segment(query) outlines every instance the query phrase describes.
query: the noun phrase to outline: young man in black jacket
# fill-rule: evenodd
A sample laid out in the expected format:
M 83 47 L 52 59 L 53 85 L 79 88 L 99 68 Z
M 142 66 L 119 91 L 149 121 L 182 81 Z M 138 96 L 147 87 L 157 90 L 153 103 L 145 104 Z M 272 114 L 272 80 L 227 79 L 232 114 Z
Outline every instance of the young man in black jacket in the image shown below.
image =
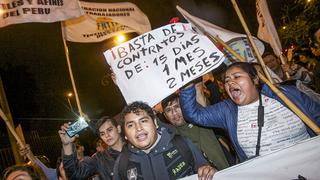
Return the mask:
M 198 173 L 198 176 L 204 179 L 211 179 L 216 170 L 209 165 L 202 155 L 201 151 L 189 140 L 176 135 L 168 129 L 163 127 L 158 127 L 155 115 L 151 107 L 144 103 L 140 102 L 133 102 L 125 107 L 121 113 L 120 122 L 121 127 L 127 141 L 128 141 L 128 145 L 124 146 L 123 150 L 116 161 L 114 169 L 114 179 L 130 179 L 151 179 L 155 180 L 172 179 L 176 179 Z
M 71 138 L 65 133 L 69 126 L 68 124 L 64 124 L 59 131 L 60 136 L 63 148 L 63 163 L 68 179 L 72 180 L 85 179 L 94 175 L 99 174 L 100 179 L 107 180 L 112 180 L 113 173 L 113 169 L 115 161 L 122 149 L 124 142 L 120 134 L 121 133 L 121 129 L 115 119 L 104 116 L 97 122 L 96 126 L 99 132 L 100 137 L 108 146 L 107 150 L 97 153 L 91 157 L 86 157 L 80 161 L 77 158 L 77 154 L 73 144 L 75 137 Z

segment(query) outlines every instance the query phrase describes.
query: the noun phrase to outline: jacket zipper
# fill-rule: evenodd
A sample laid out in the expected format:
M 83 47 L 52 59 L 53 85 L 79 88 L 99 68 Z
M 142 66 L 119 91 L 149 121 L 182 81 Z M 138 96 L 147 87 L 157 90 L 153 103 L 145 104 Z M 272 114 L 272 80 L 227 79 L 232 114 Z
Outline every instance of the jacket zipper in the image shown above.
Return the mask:
M 154 180 L 156 179 L 155 176 L 155 175 L 154 171 L 153 166 L 150 155 L 148 154 L 147 154 L 151 167 L 152 172 L 152 176 Z M 150 153 L 151 153 L 151 152 L 150 151 Z

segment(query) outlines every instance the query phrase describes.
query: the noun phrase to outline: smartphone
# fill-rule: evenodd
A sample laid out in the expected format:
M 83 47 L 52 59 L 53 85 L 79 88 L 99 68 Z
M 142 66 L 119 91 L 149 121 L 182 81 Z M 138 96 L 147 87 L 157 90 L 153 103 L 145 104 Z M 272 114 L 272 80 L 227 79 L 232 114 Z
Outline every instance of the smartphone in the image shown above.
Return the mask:
M 83 117 L 80 117 L 77 121 L 73 122 L 69 127 L 66 132 L 70 138 L 71 137 L 72 137 L 79 133 L 79 132 L 89 126 L 88 125 L 88 124 Z

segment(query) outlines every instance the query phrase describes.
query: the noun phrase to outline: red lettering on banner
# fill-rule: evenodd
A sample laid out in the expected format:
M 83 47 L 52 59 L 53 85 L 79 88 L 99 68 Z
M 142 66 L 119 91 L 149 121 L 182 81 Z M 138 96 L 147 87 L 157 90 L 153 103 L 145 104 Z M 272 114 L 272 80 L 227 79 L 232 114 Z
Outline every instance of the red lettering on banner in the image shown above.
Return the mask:
M 27 1 L 31 6 L 33 4 L 33 0 L 27 0 Z

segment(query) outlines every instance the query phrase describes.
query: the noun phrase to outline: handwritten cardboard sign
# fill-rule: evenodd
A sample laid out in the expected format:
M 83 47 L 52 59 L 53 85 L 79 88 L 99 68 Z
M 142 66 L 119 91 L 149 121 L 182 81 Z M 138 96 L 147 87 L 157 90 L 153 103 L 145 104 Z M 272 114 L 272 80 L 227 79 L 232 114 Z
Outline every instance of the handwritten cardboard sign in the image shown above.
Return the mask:
M 129 41 L 107 50 L 104 54 L 106 60 L 111 67 L 116 76 L 117 83 L 127 103 L 135 101 L 142 101 L 147 103 L 151 106 L 155 105 L 163 99 L 174 92 L 187 83 L 218 67 L 224 60 L 223 55 L 208 38 L 193 31 L 190 24 L 177 23 L 164 26 L 139 36 Z

